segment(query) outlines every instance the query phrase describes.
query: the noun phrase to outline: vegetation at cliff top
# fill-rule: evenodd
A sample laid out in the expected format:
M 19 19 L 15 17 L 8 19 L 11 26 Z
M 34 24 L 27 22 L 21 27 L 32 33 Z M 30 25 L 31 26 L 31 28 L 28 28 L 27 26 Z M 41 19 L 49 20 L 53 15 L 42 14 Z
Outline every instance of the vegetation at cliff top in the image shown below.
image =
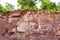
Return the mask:
M 55 2 L 51 2 L 50 0 L 17 0 L 18 5 L 16 6 L 18 6 L 17 11 L 18 9 L 21 10 L 27 9 L 30 10 L 45 10 L 53 12 L 60 12 L 60 1 L 57 5 Z M 6 3 L 6 4 L 5 8 L 1 3 L 0 6 L 0 12 L 4 12 L 11 11 L 15 10 L 14 5 L 10 4 L 11 3 Z M 36 3 L 37 5 L 37 1 L 41 4 L 39 9 L 38 7 L 37 9 Z

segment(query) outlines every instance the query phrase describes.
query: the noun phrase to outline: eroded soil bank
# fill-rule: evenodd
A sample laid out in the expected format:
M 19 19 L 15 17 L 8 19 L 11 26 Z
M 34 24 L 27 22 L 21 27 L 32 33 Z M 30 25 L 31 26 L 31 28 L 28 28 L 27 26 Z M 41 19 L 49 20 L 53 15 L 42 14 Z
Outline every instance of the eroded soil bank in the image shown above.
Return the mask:
M 37 10 L 39 11 L 35 10 L 14 10 L 16 11 L 6 12 L 7 13 L 0 12 L 0 40 L 60 40 L 60 12 L 50 12 L 46 11 L 42 10 L 44 11 L 41 11 Z

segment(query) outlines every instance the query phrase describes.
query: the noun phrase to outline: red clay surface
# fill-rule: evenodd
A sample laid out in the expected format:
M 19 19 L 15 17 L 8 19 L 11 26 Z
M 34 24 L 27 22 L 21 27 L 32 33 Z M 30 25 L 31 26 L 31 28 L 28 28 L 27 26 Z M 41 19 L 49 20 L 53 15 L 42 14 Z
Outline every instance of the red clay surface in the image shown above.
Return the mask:
M 51 12 L 45 11 L 41 11 L 37 10 L 39 11 L 33 10 L 15 10 L 17 11 L 5 12 L 7 13 L 0 12 L 0 40 L 60 40 L 60 12 Z M 14 31 L 14 29 L 15 29 L 15 30 Z

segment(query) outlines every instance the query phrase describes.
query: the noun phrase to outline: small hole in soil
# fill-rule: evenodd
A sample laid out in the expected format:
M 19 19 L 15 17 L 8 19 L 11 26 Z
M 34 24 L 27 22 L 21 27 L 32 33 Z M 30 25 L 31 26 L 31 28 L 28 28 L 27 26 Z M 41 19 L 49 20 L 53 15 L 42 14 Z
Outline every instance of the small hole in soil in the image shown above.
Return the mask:
M 14 33 L 15 32 L 10 32 L 9 35 L 13 35 Z
M 59 30 L 60 30 L 60 29 L 59 28 Z
M 60 38 L 57 39 L 60 40 Z

